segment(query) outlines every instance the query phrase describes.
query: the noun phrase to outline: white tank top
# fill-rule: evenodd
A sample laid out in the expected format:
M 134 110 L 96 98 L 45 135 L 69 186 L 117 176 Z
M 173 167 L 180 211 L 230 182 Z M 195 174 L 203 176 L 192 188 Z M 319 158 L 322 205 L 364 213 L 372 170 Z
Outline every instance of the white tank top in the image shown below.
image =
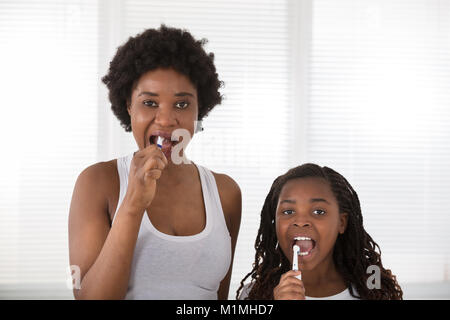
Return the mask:
M 206 226 L 200 233 L 190 236 L 173 236 L 158 231 L 152 224 L 146 211 L 142 219 L 133 258 L 128 288 L 125 299 L 147 299 L 151 300 L 166 299 L 174 299 L 187 300 L 191 299 L 206 300 L 218 299 L 217 293 L 220 283 L 228 272 L 231 261 L 231 238 L 225 220 L 215 179 L 211 172 L 202 166 L 196 165 L 200 177 L 206 214 Z M 117 165 L 120 182 L 120 193 L 117 207 L 112 224 L 127 191 L 128 177 L 132 156 L 133 154 L 117 159 Z

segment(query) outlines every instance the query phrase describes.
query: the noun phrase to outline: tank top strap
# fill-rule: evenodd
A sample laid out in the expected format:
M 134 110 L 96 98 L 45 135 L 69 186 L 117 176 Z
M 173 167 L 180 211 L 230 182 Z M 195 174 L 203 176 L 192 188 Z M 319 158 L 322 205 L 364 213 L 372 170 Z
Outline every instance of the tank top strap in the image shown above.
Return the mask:
M 134 154 L 130 154 L 119 158 L 117 158 L 117 169 L 119 177 L 120 185 L 120 189 L 119 198 L 116 210 L 113 218 L 112 222 L 113 224 L 118 210 L 120 206 L 121 205 L 126 193 L 128 184 L 128 179 L 130 166 L 133 155 Z
M 210 170 L 200 165 L 195 164 L 198 169 L 201 180 L 203 186 L 203 183 L 207 188 L 203 188 L 204 192 L 203 196 L 211 209 L 211 218 L 218 222 L 218 224 L 223 226 L 228 234 L 228 229 L 226 223 L 222 207 L 218 190 L 217 184 L 214 176 Z

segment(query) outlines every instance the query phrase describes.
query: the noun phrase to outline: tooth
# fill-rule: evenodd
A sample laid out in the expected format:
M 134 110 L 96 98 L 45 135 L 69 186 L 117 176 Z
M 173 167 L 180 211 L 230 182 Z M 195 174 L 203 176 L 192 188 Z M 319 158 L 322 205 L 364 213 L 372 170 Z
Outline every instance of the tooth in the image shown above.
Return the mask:
M 313 240 L 311 238 L 305 237 L 295 237 L 294 240 Z
M 300 256 L 304 256 L 309 254 L 309 252 L 300 252 L 299 254 Z

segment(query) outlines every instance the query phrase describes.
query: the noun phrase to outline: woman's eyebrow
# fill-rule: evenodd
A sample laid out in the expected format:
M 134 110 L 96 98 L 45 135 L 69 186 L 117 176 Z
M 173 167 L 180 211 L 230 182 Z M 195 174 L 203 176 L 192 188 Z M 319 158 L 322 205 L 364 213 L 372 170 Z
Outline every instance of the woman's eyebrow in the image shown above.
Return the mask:
M 185 96 L 189 96 L 193 97 L 195 96 L 191 93 L 187 92 L 178 92 L 180 93 L 176 93 L 175 96 L 180 97 Z
M 191 93 L 187 92 L 179 92 L 174 94 L 174 96 L 178 97 L 189 96 L 193 97 L 195 96 Z M 138 97 L 142 95 L 156 96 L 160 96 L 156 93 L 147 91 L 143 91 L 138 94 Z
M 140 92 L 138 95 L 138 97 L 142 95 L 158 96 L 158 94 L 153 92 L 143 91 L 144 92 Z

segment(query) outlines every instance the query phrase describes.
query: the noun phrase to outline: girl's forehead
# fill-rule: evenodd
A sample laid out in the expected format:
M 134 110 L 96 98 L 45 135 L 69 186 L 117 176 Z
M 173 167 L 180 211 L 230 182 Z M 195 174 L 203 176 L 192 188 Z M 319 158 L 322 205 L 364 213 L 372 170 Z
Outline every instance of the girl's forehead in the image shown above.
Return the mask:
M 292 179 L 288 181 L 284 184 L 280 193 L 279 200 L 280 201 L 284 198 L 295 198 L 300 199 L 305 198 L 305 200 L 322 197 L 328 198 L 335 201 L 334 196 L 329 183 L 326 179 L 319 177 L 306 177 L 304 178 L 298 178 Z

